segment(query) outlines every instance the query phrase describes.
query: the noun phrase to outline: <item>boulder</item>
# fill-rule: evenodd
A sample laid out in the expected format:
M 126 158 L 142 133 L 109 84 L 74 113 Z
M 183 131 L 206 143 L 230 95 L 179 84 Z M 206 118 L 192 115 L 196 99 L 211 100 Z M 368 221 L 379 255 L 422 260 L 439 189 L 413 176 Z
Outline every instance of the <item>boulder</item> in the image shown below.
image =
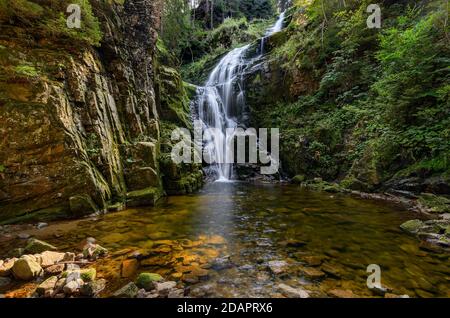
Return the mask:
M 54 246 L 50 244 L 40 240 L 33 238 L 32 238 L 28 240 L 27 245 L 24 249 L 24 253 L 33 254 L 38 254 L 47 251 L 54 251 L 58 249 Z
M 168 295 L 171 290 L 175 288 L 177 283 L 173 281 L 166 281 L 168 282 L 156 283 L 155 284 L 155 288 L 157 292 L 160 296 L 166 297 Z
M 407 221 L 400 225 L 400 228 L 405 231 L 414 234 L 416 234 L 424 224 L 421 220 L 415 219 L 413 220 L 411 220 Z
M 65 254 L 65 253 L 56 252 L 50 251 L 45 251 L 40 254 L 41 264 L 42 267 L 47 267 L 63 261 Z
M 146 290 L 147 291 L 151 290 L 155 288 L 155 283 L 163 280 L 162 276 L 156 273 L 140 273 L 136 281 L 137 286 Z
M 68 295 L 72 295 L 78 292 L 79 288 L 83 286 L 83 281 L 80 279 L 76 279 L 78 280 L 72 280 L 65 284 L 65 285 L 63 288 L 64 293 Z
M 65 264 L 56 264 L 45 268 L 44 271 L 46 275 L 55 275 L 59 274 L 63 272 L 65 267 Z
M 99 280 L 89 282 L 85 284 L 81 287 L 80 292 L 82 295 L 90 297 L 94 297 L 98 295 L 101 291 L 105 289 L 106 285 L 106 280 L 104 279 L 97 279 Z
M 3 260 L 3 264 L 0 265 L 0 277 L 5 277 L 10 275 L 12 268 L 17 258 L 12 258 L 4 261 Z
M 300 288 L 294 288 L 285 284 L 280 284 L 279 283 L 278 288 L 283 295 L 289 298 L 309 298 L 309 293 L 306 291 Z
M 41 266 L 36 261 L 34 257 L 27 255 L 23 256 L 15 262 L 12 268 L 13 273 L 15 278 L 22 280 L 30 280 L 40 275 L 43 271 Z
M 43 282 L 37 287 L 36 291 L 38 294 L 38 295 L 42 296 L 46 294 L 46 292 L 54 290 L 55 287 L 57 282 L 58 282 L 58 277 L 56 276 L 51 276 Z
M 132 298 L 136 297 L 137 293 L 138 293 L 139 289 L 133 282 L 131 282 L 121 288 L 115 292 L 114 292 L 112 296 L 116 298 Z

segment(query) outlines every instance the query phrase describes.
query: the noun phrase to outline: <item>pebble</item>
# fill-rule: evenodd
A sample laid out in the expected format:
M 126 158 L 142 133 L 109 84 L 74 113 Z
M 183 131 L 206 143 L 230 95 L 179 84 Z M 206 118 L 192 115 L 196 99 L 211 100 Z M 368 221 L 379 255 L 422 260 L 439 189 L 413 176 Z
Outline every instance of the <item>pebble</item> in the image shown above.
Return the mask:
M 27 233 L 21 233 L 16 236 L 20 239 L 27 239 L 31 237 L 31 235 Z
M 278 288 L 283 295 L 289 298 L 309 298 L 309 293 L 306 291 L 302 289 L 298 288 L 294 288 L 285 284 L 280 284 L 279 283 Z
M 43 222 L 39 222 L 41 223 L 38 223 L 36 227 L 38 228 L 36 229 L 41 229 L 48 226 L 48 224 Z
M 287 267 L 288 264 L 284 261 L 280 261 L 274 260 L 276 261 L 269 261 L 268 263 L 268 267 L 272 273 L 276 275 L 284 273 L 286 271 Z

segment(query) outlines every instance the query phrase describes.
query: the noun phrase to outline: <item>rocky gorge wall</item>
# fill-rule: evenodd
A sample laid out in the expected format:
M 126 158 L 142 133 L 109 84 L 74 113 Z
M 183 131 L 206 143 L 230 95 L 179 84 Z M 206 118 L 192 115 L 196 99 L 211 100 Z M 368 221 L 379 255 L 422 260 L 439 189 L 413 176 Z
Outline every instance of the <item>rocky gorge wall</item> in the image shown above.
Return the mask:
M 311 183 L 316 187 L 337 191 L 385 192 L 394 195 L 422 201 L 442 212 L 450 212 L 450 201 L 444 197 L 450 195 L 449 156 L 445 151 L 431 150 L 424 137 L 415 147 L 410 147 L 408 140 L 426 134 L 416 127 L 432 127 L 433 119 L 443 129 L 437 129 L 433 136 L 439 142 L 435 149 L 440 149 L 448 145 L 445 129 L 445 116 L 415 120 L 409 118 L 407 124 L 399 124 L 402 114 L 398 109 L 393 116 L 389 111 L 388 103 L 382 94 L 387 88 L 379 95 L 376 89 L 384 75 L 380 70 L 379 51 L 384 49 L 379 43 L 382 31 L 368 30 L 365 24 L 365 12 L 358 16 L 359 21 L 348 25 L 341 21 L 333 23 L 329 21 L 326 28 L 320 23 L 322 18 L 311 17 L 306 9 L 294 6 L 288 10 L 284 30 L 265 40 L 265 56 L 254 64 L 245 76 L 246 101 L 250 109 L 251 127 L 280 127 L 280 151 L 281 167 L 286 177 L 294 178 L 295 182 L 307 184 Z M 428 74 L 418 80 L 417 95 L 407 96 L 412 100 L 433 86 L 443 85 L 443 78 L 435 78 L 432 84 L 422 83 L 423 79 L 432 76 Z M 393 21 L 406 12 L 406 8 L 386 1 L 385 14 Z M 445 104 L 436 99 L 425 106 L 424 102 L 411 103 L 410 108 L 419 107 L 433 109 Z M 436 16 L 444 12 L 432 6 L 423 8 L 422 18 L 430 12 Z M 440 32 L 436 37 L 429 36 L 430 43 L 439 49 Z M 351 14 L 365 10 L 363 4 L 350 10 Z M 409 133 L 411 137 L 401 140 L 398 136 Z M 351 31 L 348 35 L 342 25 L 346 25 Z M 373 72 L 374 76 L 368 78 L 365 72 Z M 329 5 L 329 10 L 338 10 Z M 421 153 L 418 149 L 428 149 Z M 255 43 L 256 50 L 260 43 Z M 395 104 L 397 99 L 389 102 Z M 435 203 L 440 200 L 446 203 Z
M 52 26 L 52 20 L 42 27 L 42 15 L 56 10 L 52 1 L 23 1 L 30 7 L 18 6 L 1 15 L 0 56 L 1 75 L 0 80 L 0 221 L 11 222 L 32 219 L 44 220 L 121 209 L 127 206 L 152 205 L 164 194 L 160 165 L 160 126 L 161 98 L 155 90 L 159 79 L 156 46 L 160 20 L 161 2 L 148 0 L 113 2 L 90 0 L 95 24 L 97 18 L 102 37 L 98 44 L 89 43 L 76 37 L 58 33 Z M 195 185 L 202 174 L 192 168 L 196 176 Z

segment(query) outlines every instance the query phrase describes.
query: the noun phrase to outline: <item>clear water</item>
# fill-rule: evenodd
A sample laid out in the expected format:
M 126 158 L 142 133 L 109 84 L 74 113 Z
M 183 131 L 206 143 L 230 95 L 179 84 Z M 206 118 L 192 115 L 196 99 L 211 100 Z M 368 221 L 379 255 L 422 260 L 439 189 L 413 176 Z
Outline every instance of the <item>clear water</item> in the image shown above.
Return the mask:
M 210 183 L 198 194 L 166 198 L 158 207 L 133 209 L 106 215 L 98 218 L 56 223 L 41 230 L 34 230 L 28 232 L 54 244 L 60 249 L 70 251 L 79 248 L 80 242 L 91 235 L 111 251 L 111 256 L 97 263 L 98 276 L 107 278 L 109 282 L 103 297 L 135 278 L 120 278 L 120 265 L 129 253 L 138 250 L 150 251 L 154 253 L 148 262 L 142 262 L 138 272 L 158 272 L 168 279 L 181 280 L 185 277 L 175 274 L 191 269 L 195 272 L 204 269 L 199 283 L 182 283 L 194 290 L 196 286 L 205 286 L 206 296 L 225 297 L 279 297 L 277 285 L 281 283 L 308 290 L 312 297 L 327 297 L 333 289 L 351 290 L 356 296 L 375 297 L 366 286 L 367 275 L 366 271 L 368 264 L 378 264 L 381 268 L 381 283 L 393 289 L 395 294 L 406 294 L 412 297 L 450 297 L 450 268 L 448 254 L 439 254 L 423 248 L 418 240 L 399 230 L 400 223 L 418 216 L 397 206 L 378 201 L 364 200 L 352 196 L 309 191 L 296 186 L 277 184 L 219 183 Z M 283 275 L 273 275 L 268 268 L 268 261 L 286 261 L 290 265 Z M 332 268 L 336 275 L 327 273 L 323 278 L 311 279 L 304 271 L 312 268 L 320 270 Z M 210 267 L 217 259 L 229 255 L 232 264 L 231 268 L 220 270 Z M 11 246 L 24 245 L 23 241 L 16 240 L 0 243 L 0 254 L 6 254 Z M 16 285 L 10 295 L 25 295 L 24 290 L 33 289 L 28 285 Z M 310 264 L 311 256 L 319 260 L 319 264 Z

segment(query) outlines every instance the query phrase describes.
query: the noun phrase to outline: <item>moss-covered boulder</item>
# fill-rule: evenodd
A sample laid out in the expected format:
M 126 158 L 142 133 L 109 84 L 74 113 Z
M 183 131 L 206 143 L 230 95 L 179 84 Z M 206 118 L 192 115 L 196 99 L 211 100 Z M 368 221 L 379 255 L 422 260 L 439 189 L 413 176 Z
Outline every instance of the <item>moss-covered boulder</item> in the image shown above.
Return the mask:
M 23 251 L 23 253 L 32 254 L 38 254 L 47 251 L 54 251 L 58 248 L 46 242 L 39 240 L 35 238 L 30 238 L 27 242 L 27 244 Z
M 147 291 L 154 289 L 155 284 L 153 283 L 158 282 L 159 282 L 163 280 L 162 276 L 156 273 L 140 273 L 136 280 L 136 283 L 138 287 L 143 288 Z
M 412 220 L 407 221 L 400 225 L 400 228 L 409 233 L 415 234 L 419 232 L 420 229 L 424 226 L 424 222 L 420 220 L 416 219 Z

